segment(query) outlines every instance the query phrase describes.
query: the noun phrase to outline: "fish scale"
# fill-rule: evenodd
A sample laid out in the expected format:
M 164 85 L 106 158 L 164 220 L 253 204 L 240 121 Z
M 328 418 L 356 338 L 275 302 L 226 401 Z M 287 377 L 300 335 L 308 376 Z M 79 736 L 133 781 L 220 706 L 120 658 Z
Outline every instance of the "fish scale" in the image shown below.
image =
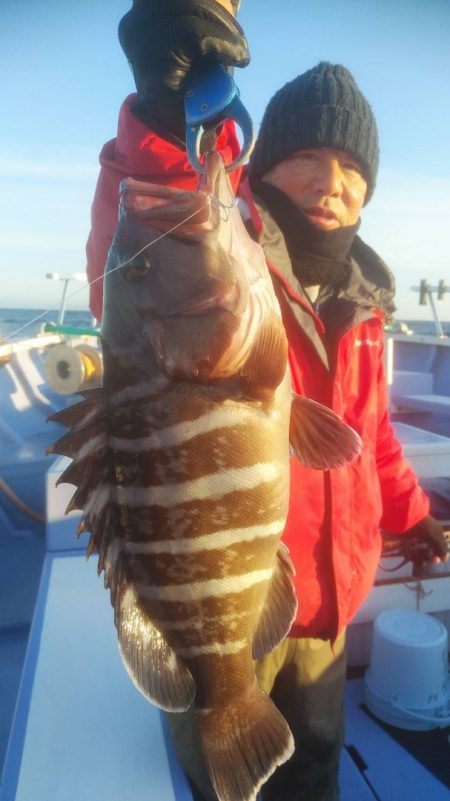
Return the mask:
M 184 523 L 179 536 L 172 522 L 170 542 L 182 543 L 182 554 L 177 556 L 170 548 L 153 547 L 165 541 L 155 537 L 149 545 L 149 555 L 139 554 L 138 577 L 130 567 L 130 573 L 138 596 L 153 620 L 158 620 L 158 628 L 166 631 L 168 643 L 184 658 L 197 659 L 206 654 L 230 657 L 249 650 L 250 634 L 255 627 L 254 612 L 261 609 L 272 574 L 272 566 L 284 524 L 281 506 L 286 504 L 285 454 L 281 453 L 280 466 L 275 460 L 277 448 L 273 440 L 273 424 L 269 414 L 266 436 L 260 431 L 264 416 L 259 408 L 258 423 L 233 404 L 219 413 L 215 405 L 210 403 L 210 412 L 206 413 L 202 402 L 202 414 L 181 426 L 174 408 L 170 428 L 164 431 L 172 446 L 161 449 L 164 433 L 158 431 L 138 455 L 127 447 L 122 451 L 113 436 L 115 462 L 123 466 L 125 454 L 136 463 L 142 459 L 147 469 L 138 472 L 141 479 L 146 475 L 147 483 L 136 488 L 129 476 L 120 487 L 119 503 L 149 518 L 155 517 L 153 506 L 168 508 L 175 512 L 189 503 L 195 522 L 187 537 Z M 268 521 L 267 509 L 260 504 L 268 505 L 276 497 L 280 519 L 275 531 L 259 529 L 257 550 L 254 536 L 248 534 L 248 529 L 254 529 L 255 509 Z M 209 626 L 191 628 L 185 624 L 181 630 L 170 628 L 174 613 L 169 604 L 185 604 L 188 613 L 195 621 L 209 619 Z M 219 532 L 211 531 L 211 515 L 202 515 L 197 505 L 205 501 L 224 510 L 234 510 L 232 528 L 230 516 L 221 514 Z M 241 617 L 230 630 L 222 601 L 233 594 L 239 607 L 253 611 Z M 229 497 L 237 489 L 247 495 L 246 504 L 233 507 Z M 126 530 L 125 553 L 134 544 L 132 527 Z M 195 398 L 190 402 L 186 392 L 181 408 L 184 419 L 186 406 L 195 410 Z M 265 464 L 258 461 L 266 451 L 274 460 Z M 251 445 L 259 433 L 260 448 L 256 451 Z M 230 545 L 227 536 L 227 524 L 235 542 Z M 206 536 L 209 541 L 207 548 L 197 546 Z M 161 600 L 166 602 L 165 617 L 161 612 Z M 260 570 L 261 562 L 269 564 L 269 568 Z M 178 473 L 172 465 L 177 456 Z M 221 455 L 221 464 L 217 465 L 217 452 Z M 218 541 L 215 546 L 213 540 L 218 533 Z

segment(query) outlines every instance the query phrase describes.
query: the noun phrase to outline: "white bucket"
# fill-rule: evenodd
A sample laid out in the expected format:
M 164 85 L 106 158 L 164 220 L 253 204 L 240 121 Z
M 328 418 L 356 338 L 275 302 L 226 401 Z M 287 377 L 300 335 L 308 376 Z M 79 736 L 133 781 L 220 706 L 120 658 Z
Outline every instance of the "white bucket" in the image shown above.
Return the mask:
M 400 609 L 394 609 L 379 614 L 374 623 L 372 650 L 370 664 L 365 676 L 365 698 L 368 707 L 373 714 L 385 722 L 403 729 L 422 730 L 450 726 L 450 686 L 447 656 L 447 631 L 440 621 L 424 613 Z

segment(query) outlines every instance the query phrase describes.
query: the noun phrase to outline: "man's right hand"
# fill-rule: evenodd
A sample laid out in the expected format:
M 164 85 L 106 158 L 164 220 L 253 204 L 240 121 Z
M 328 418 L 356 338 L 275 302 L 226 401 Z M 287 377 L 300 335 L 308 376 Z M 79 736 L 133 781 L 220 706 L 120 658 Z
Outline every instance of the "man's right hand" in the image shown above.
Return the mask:
M 161 126 L 178 137 L 184 138 L 183 84 L 194 66 L 196 70 L 211 59 L 226 66 L 246 66 L 250 59 L 247 42 L 243 30 L 225 6 L 231 7 L 231 3 L 214 0 L 134 0 L 133 7 L 121 20 L 119 26 L 119 40 L 126 55 L 132 66 L 137 89 L 150 122 L 154 119 Z

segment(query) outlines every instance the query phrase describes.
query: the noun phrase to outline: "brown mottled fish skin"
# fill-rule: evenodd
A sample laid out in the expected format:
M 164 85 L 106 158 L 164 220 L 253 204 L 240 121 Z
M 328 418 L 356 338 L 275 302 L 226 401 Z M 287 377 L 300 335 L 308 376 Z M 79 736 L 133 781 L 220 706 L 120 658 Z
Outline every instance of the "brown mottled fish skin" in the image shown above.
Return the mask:
M 289 427 L 291 395 L 287 366 L 287 342 L 263 254 L 242 225 L 220 157 L 209 153 L 205 181 L 194 194 L 127 180 L 122 188 L 120 220 L 106 268 L 102 344 L 104 355 L 104 387 L 58 418 L 73 429 L 53 449 L 70 455 L 74 460 L 63 479 L 79 486 L 71 507 L 85 510 L 81 528 L 91 533 L 88 553 L 96 552 L 112 597 L 121 655 L 134 682 L 150 700 L 166 710 L 180 711 L 195 703 L 205 759 L 220 801 L 253 801 L 262 783 L 293 753 L 293 738 L 283 717 L 256 684 L 253 661 L 271 650 L 288 632 L 296 611 L 290 559 L 280 541 L 287 516 L 289 488 Z M 133 258 L 149 241 L 155 244 Z M 182 222 L 169 236 L 160 236 Z

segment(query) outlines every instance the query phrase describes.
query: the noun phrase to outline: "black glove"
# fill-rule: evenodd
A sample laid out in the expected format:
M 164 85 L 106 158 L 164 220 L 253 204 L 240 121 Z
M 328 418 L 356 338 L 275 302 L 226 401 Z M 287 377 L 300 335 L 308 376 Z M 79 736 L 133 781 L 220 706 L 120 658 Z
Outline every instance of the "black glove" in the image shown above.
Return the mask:
M 119 22 L 119 41 L 132 67 L 140 100 L 134 112 L 146 122 L 163 133 L 167 132 L 184 142 L 185 133 L 183 85 L 189 73 L 211 59 L 228 67 L 246 66 L 250 59 L 248 47 L 243 30 L 232 15 L 215 0 L 133 0 L 133 7 Z
M 447 561 L 449 552 L 448 544 L 441 526 L 436 519 L 429 515 L 402 534 L 401 537 L 411 541 L 416 540 L 418 545 L 415 549 L 417 557 L 417 563 L 423 563 L 431 561 Z

